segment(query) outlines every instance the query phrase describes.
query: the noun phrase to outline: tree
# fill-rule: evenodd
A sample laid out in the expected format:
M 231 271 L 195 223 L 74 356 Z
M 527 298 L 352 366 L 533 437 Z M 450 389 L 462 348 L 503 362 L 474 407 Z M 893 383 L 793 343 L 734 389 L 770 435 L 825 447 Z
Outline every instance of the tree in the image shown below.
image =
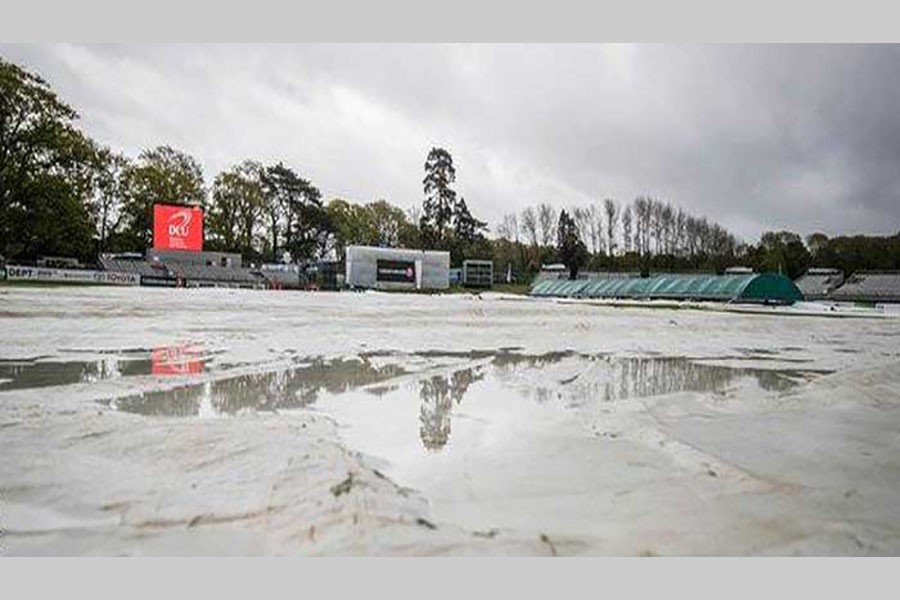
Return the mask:
M 625 209 L 622 214 L 623 243 L 624 251 L 627 253 L 632 251 L 632 225 L 633 221 L 632 212 L 632 208 L 629 204 Z
M 673 254 L 674 236 L 674 211 L 670 203 L 666 203 L 661 206 L 659 214 L 661 234 L 662 250 L 662 254 Z
M 571 209 L 572 217 L 578 228 L 581 239 L 584 240 L 586 245 L 590 241 L 592 241 L 589 251 L 593 253 L 597 251 L 595 245 L 592 240 L 591 231 L 592 219 L 588 208 L 575 207 Z
M 635 237 L 634 243 L 635 249 L 642 257 L 649 253 L 649 225 L 650 199 L 642 196 L 634 199 L 634 215 Z
M 371 225 L 368 221 L 368 214 L 362 206 L 340 199 L 333 199 L 325 207 L 334 232 L 334 245 L 336 254 L 339 258 L 344 257 L 346 246 L 358 244 L 364 245 L 368 244 L 371 237 Z
M 421 217 L 421 210 L 416 204 L 404 211 L 405 219 L 404 223 L 399 235 L 399 246 L 406 248 L 423 248 L 424 244 L 422 237 L 422 233 L 419 225 Z
M 278 251 L 283 248 L 288 251 L 294 260 L 311 258 L 323 252 L 332 228 L 327 214 L 322 204 L 320 191 L 307 180 L 301 177 L 293 170 L 282 163 L 263 169 L 260 177 L 264 196 L 264 212 L 267 219 L 268 237 L 271 241 L 270 250 L 274 261 L 279 260 Z M 279 245 L 279 239 L 284 239 L 283 245 Z
M 34 177 L 29 179 L 21 190 L 26 200 L 9 214 L 9 226 L 14 231 L 13 246 L 18 251 L 10 255 L 21 258 L 32 259 L 42 255 L 74 257 L 87 262 L 93 258 L 93 229 L 88 214 L 83 205 L 72 193 L 71 184 L 61 177 Z
M 497 233 L 500 238 L 515 242 L 519 242 L 519 228 L 517 216 L 515 213 L 504 214 L 501 222 L 497 228 Z
M 677 255 L 684 256 L 685 252 L 685 242 L 687 215 L 680 207 L 677 211 L 674 221 L 675 235 L 674 233 L 675 245 L 675 251 Z
M 264 212 L 266 216 L 270 249 L 273 262 L 280 259 L 279 252 L 292 245 L 292 236 L 297 213 L 296 204 L 301 202 L 308 183 L 280 161 L 278 164 L 266 167 L 261 174 L 261 181 L 263 190 L 265 207 Z M 284 240 L 283 244 L 279 244 L 280 239 Z
M 120 228 L 122 213 L 124 189 L 124 173 L 129 164 L 129 160 L 124 155 L 114 152 L 108 148 L 101 148 L 97 155 L 97 168 L 96 191 L 93 199 L 89 204 L 89 210 L 98 238 L 98 254 L 108 251 L 110 237 L 114 239 Z
M 767 232 L 762 235 L 759 246 L 761 251 L 760 261 L 756 266 L 757 270 L 772 271 L 782 273 L 793 279 L 798 277 L 805 272 L 811 261 L 810 255 L 798 234 L 786 231 Z
M 321 195 L 318 189 L 306 180 L 300 178 L 300 195 L 292 201 L 288 213 L 291 217 L 290 225 L 287 231 L 287 249 L 295 259 L 310 259 L 322 256 L 329 238 L 333 231 L 333 227 L 321 203 Z
M 219 174 L 214 181 L 212 192 L 212 200 L 208 213 L 207 224 L 207 233 L 213 246 L 225 251 L 242 253 L 245 258 L 254 258 L 260 255 L 257 242 L 266 205 L 261 178 L 263 168 L 259 163 L 248 160 Z
M 816 259 L 817 266 L 831 267 L 838 268 L 848 274 L 858 270 L 900 270 L 900 232 L 892 236 L 840 236 L 829 239 L 823 248 L 819 249 Z
M 404 211 L 382 199 L 365 205 L 365 210 L 373 235 L 371 243 L 378 246 L 387 247 L 397 247 L 402 245 L 402 240 L 409 237 L 411 224 L 408 220 Z
M 464 198 L 460 198 L 455 207 L 453 217 L 453 233 L 450 242 L 451 264 L 459 265 L 467 258 L 472 258 L 476 256 L 481 258 L 490 253 L 484 251 L 483 247 L 486 240 L 483 232 L 487 230 L 487 224 L 475 218 L 469 210 Z
M 570 272 L 570 279 L 575 279 L 580 268 L 586 264 L 589 256 L 585 245 L 579 237 L 577 225 L 564 209 L 560 214 L 557 232 L 557 248 L 560 259 Z
M 425 197 L 423 204 L 423 213 L 420 223 L 424 239 L 438 248 L 442 248 L 446 235 L 445 229 L 450 225 L 456 205 L 456 193 L 450 186 L 455 182 L 456 174 L 451 154 L 443 148 L 432 148 L 428 155 L 424 166 L 426 174 L 423 180 L 423 186 Z
M 346 246 L 355 244 L 388 247 L 414 247 L 418 229 L 408 219 L 406 212 L 383 199 L 363 205 L 352 203 L 338 198 L 327 203 L 326 210 L 334 234 L 334 248 L 339 259 L 344 256 Z
M 640 196 L 622 210 L 612 199 L 582 207 L 575 207 L 566 211 L 569 219 L 574 222 L 580 238 L 588 250 L 590 267 L 600 269 L 639 269 L 645 273 L 651 270 L 713 270 L 720 272 L 735 263 L 738 240 L 721 226 L 704 218 L 696 218 L 669 203 L 664 203 L 650 197 Z M 557 259 L 547 248 L 538 246 L 545 235 L 547 214 L 553 209 L 545 204 L 536 211 L 530 207 L 521 213 L 518 224 L 525 241 L 530 241 L 531 248 L 521 244 L 497 246 L 506 261 L 517 252 L 523 256 L 516 263 L 524 272 L 533 271 L 543 262 Z M 505 217 L 498 230 L 500 236 L 509 239 L 509 219 Z M 621 219 L 622 252 L 618 252 L 617 235 Z M 827 252 L 821 258 L 826 261 Z
M 556 236 L 557 214 L 555 208 L 548 204 L 543 203 L 538 206 L 538 220 L 540 228 L 541 242 L 543 246 L 550 246 Z
M 604 211 L 606 215 L 608 252 L 610 256 L 613 256 L 616 247 L 615 238 L 615 231 L 619 214 L 619 208 L 617 203 L 612 199 L 608 198 L 604 200 Z
M 280 192 L 276 179 L 278 174 L 272 172 L 283 167 L 280 162 L 278 166 L 264 168 L 260 175 L 260 181 L 263 193 L 263 217 L 265 221 L 264 228 L 268 249 L 267 253 L 273 263 L 280 263 L 282 258 L 278 252 L 282 250 L 279 243 L 283 222 L 286 217 Z
M 807 236 L 806 241 L 807 246 L 814 260 L 817 260 L 823 249 L 827 247 L 829 239 L 825 234 L 817 232 Z
M 537 246 L 538 244 L 537 215 L 532 207 L 529 207 L 523 210 L 521 221 L 522 232 L 528 242 L 533 246 Z
M 650 224 L 651 234 L 654 241 L 654 248 L 657 255 L 661 253 L 663 249 L 664 230 L 665 228 L 664 223 L 663 212 L 664 208 L 662 203 L 651 198 L 650 211 Z
M 592 252 L 596 254 L 602 252 L 603 240 L 602 212 L 597 205 L 592 203 L 587 209 L 589 223 L 591 246 Z
M 122 174 L 124 233 L 129 250 L 142 251 L 152 244 L 153 206 L 159 203 L 204 207 L 206 196 L 202 171 L 199 162 L 192 156 L 168 146 L 160 146 L 142 152 L 134 163 L 127 165 Z
M 454 235 L 456 239 L 468 244 L 473 243 L 482 237 L 487 228 L 487 224 L 475 218 L 470 212 L 464 198 L 460 198 L 455 207 L 453 218 Z
M 311 201 L 300 205 L 297 213 L 298 217 L 294 225 L 291 236 L 291 241 L 287 247 L 288 250 L 295 259 L 308 260 L 323 257 L 333 236 L 333 226 L 320 202 L 317 198 L 315 202 Z M 318 189 L 315 193 L 318 197 Z
M 62 254 L 88 260 L 94 253 L 92 224 L 85 206 L 93 192 L 97 148 L 73 125 L 79 116 L 71 107 L 59 99 L 48 83 L 40 77 L 0 58 L 0 253 L 8 257 L 32 258 L 43 253 Z

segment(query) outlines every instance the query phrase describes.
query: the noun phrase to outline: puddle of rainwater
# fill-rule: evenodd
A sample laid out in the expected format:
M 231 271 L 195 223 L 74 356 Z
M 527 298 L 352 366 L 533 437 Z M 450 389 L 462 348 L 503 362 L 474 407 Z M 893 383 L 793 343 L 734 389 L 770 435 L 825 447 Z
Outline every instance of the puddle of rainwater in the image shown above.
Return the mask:
M 611 402 L 665 395 L 680 392 L 723 393 L 730 387 L 753 381 L 766 392 L 783 392 L 794 388 L 812 375 L 801 371 L 777 371 L 708 365 L 681 358 L 613 358 L 576 356 L 574 364 L 551 383 L 544 370 L 547 365 L 561 362 L 574 355 L 562 353 L 556 356 L 543 355 L 495 358 L 487 365 L 458 370 L 420 380 L 415 386 L 399 388 L 381 397 L 386 403 L 400 397 L 408 412 L 414 412 L 412 405 L 418 404 L 419 436 L 422 449 L 431 452 L 440 451 L 451 440 L 451 413 L 464 409 L 466 419 L 491 420 L 491 415 L 480 413 L 480 409 L 505 396 L 515 398 L 514 404 L 508 407 L 510 411 L 523 411 L 528 400 L 538 404 L 555 403 L 555 411 L 566 410 L 592 402 Z M 348 423 L 351 428 L 366 425 L 363 420 L 354 418 L 355 403 L 346 398 L 330 397 L 316 406 L 324 412 L 340 410 L 339 421 Z M 377 421 L 389 421 L 395 416 L 384 414 Z M 506 419 L 501 412 L 493 416 Z
M 738 386 L 755 385 L 767 392 L 782 393 L 814 375 L 804 371 L 779 371 L 705 364 L 688 358 L 586 355 L 568 351 L 532 355 L 504 350 L 447 356 L 389 353 L 330 360 L 319 358 L 285 369 L 247 374 L 113 399 L 108 404 L 115 409 L 148 416 L 213 417 L 234 415 L 245 411 L 312 410 L 334 417 L 345 445 L 375 459 L 379 469 L 398 484 L 420 490 L 429 500 L 436 518 L 477 528 L 534 523 L 536 511 L 549 520 L 560 518 L 557 497 L 608 493 L 610 478 L 620 483 L 623 467 L 630 481 L 650 476 L 643 470 L 627 469 L 619 454 L 610 454 L 609 442 L 592 434 L 588 425 L 596 411 L 582 411 L 582 404 L 619 402 L 680 392 L 721 393 Z M 634 460 L 653 461 L 652 449 L 629 449 Z M 586 523 L 601 517 L 588 511 L 582 516 Z M 569 524 L 576 529 L 583 525 L 576 519 Z M 518 503 L 519 509 L 507 510 L 511 503 Z
M 158 347 L 153 349 L 129 349 L 118 351 L 91 351 L 99 358 L 88 360 L 77 358 L 63 360 L 66 354 L 78 356 L 85 351 L 64 351 L 62 356 L 46 356 L 17 360 L 0 360 L 0 391 L 4 391 L 67 385 L 146 375 L 183 375 L 198 374 L 206 370 L 209 359 L 198 346 L 188 345 Z
M 464 353 L 422 352 L 418 353 L 374 352 L 357 357 L 328 360 L 319 357 L 286 369 L 249 373 L 196 384 L 189 384 L 166 390 L 157 390 L 111 399 L 109 405 L 121 411 L 158 416 L 232 415 L 250 411 L 273 411 L 313 407 L 326 412 L 338 406 L 346 409 L 348 424 L 360 420 L 353 416 L 362 404 L 392 404 L 395 397 L 403 397 L 404 410 L 418 418 L 421 447 L 431 452 L 443 449 L 450 437 L 449 419 L 454 406 L 484 401 L 469 399 L 471 386 L 486 381 L 508 395 L 541 403 L 565 397 L 564 407 L 570 408 L 586 402 L 609 402 L 683 392 L 723 393 L 728 387 L 750 379 L 767 392 L 785 392 L 814 375 L 800 370 L 772 370 L 714 365 L 679 357 L 613 357 L 605 355 L 585 355 L 570 351 L 530 354 L 501 350 Z M 384 413 L 375 422 L 391 421 L 398 415 Z M 458 359 L 449 364 L 441 360 L 449 358 Z M 355 389 L 365 393 L 349 396 Z
M 381 383 L 404 374 L 405 370 L 396 365 L 376 366 L 367 358 L 326 360 L 317 357 L 308 364 L 282 370 L 252 373 L 196 384 L 191 384 L 168 390 L 151 391 L 114 399 L 108 403 L 117 410 L 150 416 L 192 416 L 231 415 L 247 411 L 272 411 L 303 408 L 315 402 L 321 392 L 339 394 L 351 389 Z
M 598 413 L 589 407 L 681 392 L 720 393 L 739 386 L 754 385 L 772 394 L 793 388 L 812 375 L 797 371 L 774 371 L 703 364 L 684 358 L 660 357 L 620 358 L 563 353 L 548 355 L 500 355 L 467 368 L 454 368 L 402 383 L 376 397 L 357 389 L 341 395 L 324 395 L 311 407 L 333 417 L 341 426 L 341 436 L 348 447 L 383 461 L 378 467 L 397 484 L 421 491 L 427 497 L 435 519 L 471 528 L 550 526 L 575 533 L 603 518 L 602 502 L 581 507 L 573 514 L 558 509 L 567 498 L 606 497 L 611 485 L 629 488 L 653 477 L 646 469 L 627 469 L 623 456 L 650 463 L 656 460 L 652 449 L 640 447 L 616 451 L 591 432 Z

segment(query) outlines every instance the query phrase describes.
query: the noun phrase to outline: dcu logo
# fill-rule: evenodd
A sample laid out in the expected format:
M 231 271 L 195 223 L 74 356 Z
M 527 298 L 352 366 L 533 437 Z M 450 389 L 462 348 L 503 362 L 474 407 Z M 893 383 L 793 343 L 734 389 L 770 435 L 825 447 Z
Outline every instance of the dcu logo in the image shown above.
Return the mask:
M 201 251 L 203 242 L 203 211 L 196 207 L 156 204 L 154 208 L 153 237 L 153 249 L 172 250 Z
M 192 218 L 192 212 L 188 209 L 184 209 L 176 212 L 169 217 L 168 224 L 168 232 L 170 237 L 175 237 L 186 238 L 190 237 L 190 226 Z

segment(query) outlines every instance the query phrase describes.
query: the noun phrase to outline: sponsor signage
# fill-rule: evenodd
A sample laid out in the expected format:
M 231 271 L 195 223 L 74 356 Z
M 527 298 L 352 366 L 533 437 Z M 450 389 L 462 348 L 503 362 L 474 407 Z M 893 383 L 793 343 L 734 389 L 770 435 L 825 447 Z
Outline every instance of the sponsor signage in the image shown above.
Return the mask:
M 203 213 L 201 209 L 192 207 L 158 204 L 154 206 L 154 225 L 153 248 L 159 250 L 176 250 L 201 251 L 203 242 Z
M 383 260 L 379 259 L 376 262 L 376 281 L 386 282 L 416 283 L 416 266 L 414 261 Z
M 140 285 L 140 277 L 135 273 L 128 273 L 105 271 L 59 269 L 52 268 L 34 267 L 7 266 L 7 278 L 12 281 L 19 280 L 41 281 L 49 282 L 92 283 L 110 285 Z
M 154 276 L 142 275 L 140 278 L 140 285 L 151 287 L 170 287 L 172 288 L 177 287 L 178 282 L 176 278 L 159 276 Z

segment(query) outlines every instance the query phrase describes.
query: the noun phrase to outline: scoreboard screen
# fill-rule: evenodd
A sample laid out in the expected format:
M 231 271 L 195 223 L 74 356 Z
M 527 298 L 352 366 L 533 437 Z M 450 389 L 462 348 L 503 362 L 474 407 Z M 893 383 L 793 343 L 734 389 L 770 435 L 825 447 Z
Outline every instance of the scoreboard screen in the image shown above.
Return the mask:
M 203 213 L 201 209 L 192 207 L 156 204 L 154 209 L 153 248 L 159 250 L 178 250 L 201 251 L 203 243 Z
M 376 280 L 386 282 L 416 283 L 416 267 L 415 262 L 411 261 L 383 260 L 379 259 L 377 262 Z

